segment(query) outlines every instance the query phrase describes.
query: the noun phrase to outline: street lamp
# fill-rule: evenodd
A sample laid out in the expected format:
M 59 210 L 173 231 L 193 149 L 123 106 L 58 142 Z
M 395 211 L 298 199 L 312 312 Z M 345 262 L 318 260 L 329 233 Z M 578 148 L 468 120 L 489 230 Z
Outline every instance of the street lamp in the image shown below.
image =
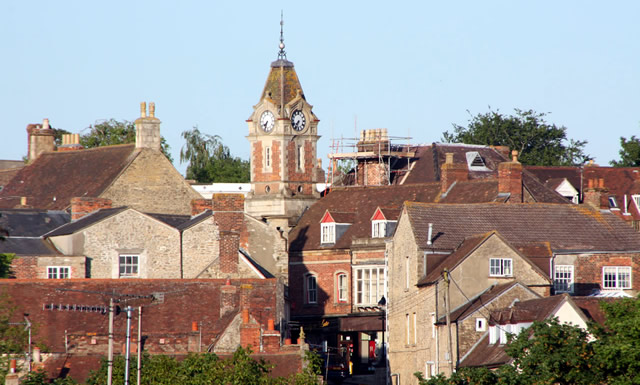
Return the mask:
M 386 350 L 385 333 L 387 324 L 386 319 L 387 315 L 386 310 L 386 299 L 384 294 L 378 302 L 378 306 L 381 308 L 384 313 L 382 317 L 383 324 L 382 337 L 382 359 L 384 363 L 385 373 L 384 371 L 385 380 L 385 384 L 389 383 L 388 382 L 388 363 L 386 354 Z

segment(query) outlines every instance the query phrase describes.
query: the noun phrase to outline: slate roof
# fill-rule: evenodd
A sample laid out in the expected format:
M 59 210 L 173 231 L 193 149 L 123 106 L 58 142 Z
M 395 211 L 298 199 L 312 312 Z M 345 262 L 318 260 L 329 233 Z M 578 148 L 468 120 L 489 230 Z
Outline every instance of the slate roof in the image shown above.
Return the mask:
M 185 223 L 191 221 L 191 216 L 187 215 L 166 214 L 150 213 L 145 214 L 149 216 L 174 228 L 178 228 Z
M 84 196 L 97 197 L 104 191 L 133 160 L 139 152 L 135 148 L 135 144 L 125 144 L 87 149 L 80 151 L 48 152 L 42 154 L 31 164 L 19 170 L 15 177 L 0 191 L 0 208 L 14 208 L 19 206 L 21 197 L 26 197 L 28 206 L 40 209 L 55 210 L 62 210 L 68 207 L 71 198 Z
M 40 237 L 7 237 L 4 241 L 0 241 L 0 253 L 11 253 L 22 256 L 30 255 L 33 256 L 61 255 L 53 245 L 49 242 Z
M 0 228 L 7 231 L 8 235 L 12 237 L 18 236 L 27 237 L 38 237 L 52 230 L 69 222 L 71 217 L 67 212 L 63 211 L 29 210 L 22 210 L 6 209 L 0 211 Z
M 594 210 L 581 205 L 563 204 L 449 204 L 445 205 L 425 203 L 407 202 L 405 208 L 419 247 L 426 248 L 428 228 L 429 223 L 433 223 L 433 233 L 439 235 L 429 247 L 438 250 L 454 250 L 465 238 L 481 233 L 496 230 L 511 244 L 515 247 L 530 245 L 539 245 L 541 241 L 549 242 L 550 248 L 555 251 L 640 251 L 640 235 L 613 214 L 607 211 Z
M 115 208 L 101 209 L 93 212 L 73 222 L 71 222 L 59 227 L 52 231 L 44 235 L 48 237 L 66 235 L 72 234 L 76 232 L 92 225 L 104 219 L 115 215 L 128 209 L 127 207 L 117 207 Z

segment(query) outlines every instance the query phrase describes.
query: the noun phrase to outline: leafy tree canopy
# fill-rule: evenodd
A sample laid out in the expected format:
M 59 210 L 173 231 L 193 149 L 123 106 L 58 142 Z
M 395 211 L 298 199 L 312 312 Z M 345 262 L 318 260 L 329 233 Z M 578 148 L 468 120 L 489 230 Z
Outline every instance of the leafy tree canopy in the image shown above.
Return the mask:
M 615 167 L 640 167 L 640 139 L 635 136 L 631 136 L 630 140 L 624 137 L 620 137 L 620 141 L 621 149 L 619 150 L 620 160 L 618 161 L 614 160 L 609 163 Z
M 242 183 L 249 182 L 250 178 L 249 162 L 232 156 L 228 147 L 223 144 L 219 136 L 201 133 L 196 126 L 191 130 L 184 131 L 182 135 L 186 142 L 183 146 L 180 152 L 180 163 L 189 162 L 185 178 L 195 180 L 200 183 L 226 182 L 229 183 Z
M 453 123 L 453 132 L 447 131 L 443 133 L 443 141 L 451 143 L 459 143 L 500 146 L 507 146 L 512 150 L 517 150 L 519 154 L 519 161 L 525 164 L 549 166 L 564 165 L 576 165 L 583 164 L 590 157 L 583 152 L 586 141 L 567 140 L 566 129 L 546 122 L 545 118 L 547 114 L 528 110 L 515 109 L 515 114 L 511 115 L 502 114 L 497 110 L 479 114 L 471 117 L 466 127 Z
M 80 136 L 80 143 L 83 147 L 88 148 L 120 144 L 135 143 L 136 135 L 135 124 L 128 121 L 120 121 L 113 119 L 108 119 L 90 126 L 90 132 Z M 168 159 L 173 162 L 170 152 L 170 147 L 163 136 L 161 139 L 161 150 Z M 63 133 L 69 133 L 63 130 L 58 130 L 60 138 Z

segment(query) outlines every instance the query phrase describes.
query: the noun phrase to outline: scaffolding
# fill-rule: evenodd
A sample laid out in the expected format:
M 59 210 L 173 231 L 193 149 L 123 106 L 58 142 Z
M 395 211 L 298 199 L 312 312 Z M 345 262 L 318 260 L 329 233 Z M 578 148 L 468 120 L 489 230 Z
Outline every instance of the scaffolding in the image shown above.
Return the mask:
M 415 157 L 415 148 L 410 143 L 411 137 L 401 137 L 389 136 L 386 129 L 361 130 L 359 138 L 342 138 L 338 139 L 332 138 L 331 151 L 328 155 L 331 163 L 328 184 L 335 186 L 337 174 L 337 165 L 340 160 L 352 160 L 354 164 L 353 173 L 353 184 L 342 183 L 346 186 L 379 185 L 388 185 L 392 183 L 394 174 L 407 173 L 411 168 L 411 162 Z M 367 168 L 377 164 L 379 176 L 370 183 L 367 177 Z M 406 159 L 406 164 L 401 164 L 397 161 Z

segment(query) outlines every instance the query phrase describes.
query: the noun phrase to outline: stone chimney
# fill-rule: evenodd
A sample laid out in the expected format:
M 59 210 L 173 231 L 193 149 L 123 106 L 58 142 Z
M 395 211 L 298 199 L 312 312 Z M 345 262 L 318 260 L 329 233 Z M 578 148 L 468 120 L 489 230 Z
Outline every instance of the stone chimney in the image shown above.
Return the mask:
M 44 119 L 42 124 L 29 124 L 26 129 L 28 134 L 28 162 L 30 163 L 34 161 L 41 153 L 54 150 L 54 133 L 49 124 L 49 119 Z
M 605 193 L 607 191 L 604 186 L 604 178 L 598 179 L 589 179 L 587 188 L 584 190 L 583 197 L 583 203 L 584 203 L 596 209 L 600 209 L 603 205 L 602 200 Z
M 148 148 L 160 151 L 161 149 L 160 125 L 161 121 L 155 117 L 155 103 L 149 103 L 149 114 L 147 115 L 146 102 L 141 102 L 140 107 L 140 117 L 135 121 L 136 133 L 136 148 Z
M 514 149 L 512 152 L 512 161 L 503 162 L 498 165 L 498 192 L 501 194 L 509 194 L 510 196 L 507 202 L 510 203 L 523 203 L 522 171 L 523 169 L 521 164 L 517 158 L 518 152 Z
M 468 169 L 466 163 L 454 163 L 454 153 L 446 153 L 446 157 L 445 162 L 441 167 L 440 179 L 441 185 L 441 192 L 447 192 L 451 185 L 455 182 L 468 180 Z
M 75 197 L 70 200 L 71 208 L 71 220 L 74 221 L 79 219 L 91 213 L 100 209 L 112 207 L 112 202 L 110 199 L 95 197 Z
M 80 138 L 79 134 L 62 134 L 62 144 L 56 148 L 60 152 L 65 151 L 69 151 L 80 150 L 84 148 L 80 143 Z
M 232 275 L 238 273 L 238 253 L 240 238 L 244 217 L 244 198 L 243 194 L 224 194 L 213 194 L 212 200 L 212 207 L 215 224 L 216 222 L 220 234 L 219 241 L 219 255 L 220 271 L 223 275 L 226 274 Z

